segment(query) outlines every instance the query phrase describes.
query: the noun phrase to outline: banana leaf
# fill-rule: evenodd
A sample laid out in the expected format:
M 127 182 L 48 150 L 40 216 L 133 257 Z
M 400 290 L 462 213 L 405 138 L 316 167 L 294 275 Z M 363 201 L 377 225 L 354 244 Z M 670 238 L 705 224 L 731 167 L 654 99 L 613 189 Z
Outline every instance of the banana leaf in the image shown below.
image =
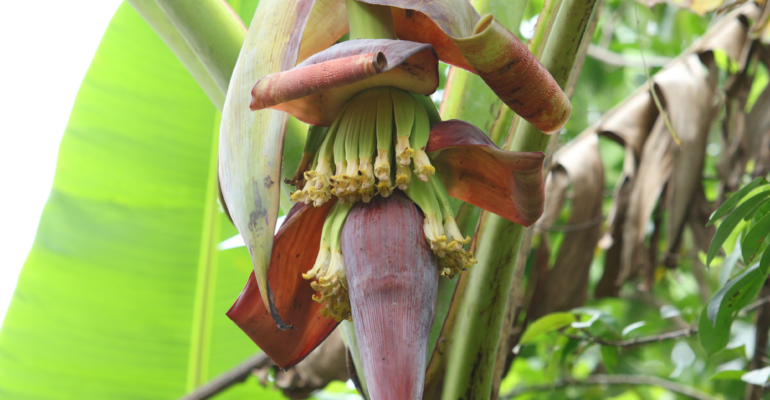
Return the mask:
M 237 233 L 217 203 L 216 166 L 219 116 L 215 107 L 167 47 L 131 7 L 124 3 L 111 21 L 78 94 L 60 149 L 54 184 L 31 251 L 21 273 L 18 285 L 0 334 L 0 397 L 11 399 L 176 399 L 253 354 L 258 349 L 223 315 L 253 268 L 244 247 L 219 252 L 216 244 Z M 264 389 L 252 381 L 235 387 L 220 395 L 219 399 L 281 399 L 280 393 Z M 248 23 L 257 2 L 244 0 L 234 7 Z

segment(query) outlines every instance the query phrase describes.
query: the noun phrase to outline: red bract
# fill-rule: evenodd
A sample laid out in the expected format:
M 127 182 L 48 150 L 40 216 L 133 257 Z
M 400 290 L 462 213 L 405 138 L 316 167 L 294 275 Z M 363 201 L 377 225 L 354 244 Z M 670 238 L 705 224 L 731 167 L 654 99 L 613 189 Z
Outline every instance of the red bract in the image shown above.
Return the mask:
M 404 41 L 372 39 L 347 41 L 336 45 L 309 58 L 291 70 L 267 76 L 258 81 L 252 91 L 251 110 L 257 110 L 269 107 L 288 112 L 297 118 L 312 125 L 329 126 L 347 102 L 356 94 L 366 89 L 381 86 L 391 86 L 419 94 L 428 95 L 434 92 L 438 86 L 438 58 L 430 45 Z
M 427 340 L 433 320 L 438 284 L 438 269 L 431 250 L 427 244 L 422 231 L 422 215 L 414 204 L 402 194 L 398 193 L 388 198 L 378 198 L 369 204 L 358 203 L 352 210 L 342 231 L 342 250 L 347 263 L 353 319 L 369 393 L 373 399 L 398 399 L 409 400 L 421 398 L 427 357 Z
M 278 329 L 271 313 L 264 305 L 252 271 L 245 288 L 227 314 L 278 366 L 285 368 L 295 364 L 300 361 L 329 335 L 337 325 L 336 321 L 322 317 L 319 311 L 323 306 L 310 299 L 315 292 L 301 275 L 312 266 L 318 252 L 321 229 L 332 204 L 331 202 L 320 208 L 298 204 L 293 207 L 283 225 L 275 236 L 270 268 L 268 272 L 268 287 L 274 287 L 274 304 L 287 324 L 292 325 L 292 329 Z
M 457 120 L 448 120 L 433 126 L 426 151 L 429 153 L 447 188 L 449 195 L 494 213 L 513 222 L 526 226 L 534 224 L 543 212 L 544 194 L 542 167 L 544 156 L 543 152 L 512 152 L 500 150 L 481 130 L 469 123 Z

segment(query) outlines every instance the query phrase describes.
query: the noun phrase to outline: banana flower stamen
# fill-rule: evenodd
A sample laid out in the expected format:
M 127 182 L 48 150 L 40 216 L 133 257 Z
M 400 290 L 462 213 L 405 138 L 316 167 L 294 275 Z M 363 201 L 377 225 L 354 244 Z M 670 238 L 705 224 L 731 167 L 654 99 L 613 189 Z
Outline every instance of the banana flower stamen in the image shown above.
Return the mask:
M 346 271 L 341 251 L 340 238 L 341 229 L 353 204 L 346 204 L 337 204 L 327 217 L 324 225 L 318 257 L 312 269 L 302 275 L 304 279 L 313 280 L 310 284 L 313 290 L 321 293 L 312 295 L 312 300 L 318 303 L 322 303 L 326 306 L 320 310 L 323 317 L 330 317 L 338 322 L 345 319 L 350 319 L 350 309 Z

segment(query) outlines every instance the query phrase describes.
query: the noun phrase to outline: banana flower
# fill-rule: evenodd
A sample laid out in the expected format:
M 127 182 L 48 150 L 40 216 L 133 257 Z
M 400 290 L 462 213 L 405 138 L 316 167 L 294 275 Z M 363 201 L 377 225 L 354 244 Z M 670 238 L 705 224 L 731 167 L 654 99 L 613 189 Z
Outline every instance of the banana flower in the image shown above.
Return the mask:
M 228 316 L 283 369 L 297 363 L 324 340 L 343 319 L 354 321 L 372 398 L 419 398 L 438 276 L 452 277 L 476 263 L 455 221 L 449 197 L 465 201 L 527 227 L 537 221 L 543 209 L 542 153 L 502 151 L 477 127 L 459 120 L 441 121 L 428 96 L 439 86 L 438 60 L 478 74 L 512 110 L 547 134 L 561 128 L 572 113 L 569 101 L 547 71 L 513 34 L 490 15 L 480 17 L 467 0 L 358 0 L 363 3 L 389 7 L 397 39 L 355 39 L 333 44 L 347 32 L 345 0 L 293 0 L 293 7 L 274 5 L 283 0 L 262 0 L 260 7 L 289 10 L 292 29 L 288 29 L 281 71 L 254 77 L 249 106 L 256 114 L 278 109 L 314 126 L 310 132 L 303 159 L 292 183 L 298 185 L 291 198 L 296 202 L 273 239 L 268 268 L 264 275 L 252 273 Z M 236 197 L 233 148 L 243 143 L 227 139 L 228 129 L 223 128 L 220 177 L 226 206 Z M 233 219 L 240 231 L 255 224 L 253 212 Z M 225 107 L 246 106 L 229 99 Z M 249 110 L 238 108 L 232 115 L 241 115 Z M 296 62 L 286 63 L 287 52 Z

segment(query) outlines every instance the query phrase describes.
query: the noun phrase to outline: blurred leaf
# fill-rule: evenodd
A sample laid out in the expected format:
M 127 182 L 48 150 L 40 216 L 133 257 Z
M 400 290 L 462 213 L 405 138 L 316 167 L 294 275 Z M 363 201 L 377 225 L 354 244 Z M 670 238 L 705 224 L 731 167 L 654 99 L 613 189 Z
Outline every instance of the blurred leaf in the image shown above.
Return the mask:
M 558 313 L 553 313 L 542 317 L 527 327 L 519 343 L 523 345 L 524 344 L 530 343 L 537 339 L 540 335 L 554 331 L 562 328 L 568 326 L 575 321 L 575 317 L 572 313 L 566 312 L 560 312 Z
M 602 361 L 607 371 L 612 372 L 616 372 L 618 367 L 619 359 L 618 349 L 615 346 L 601 345 L 601 349 Z
M 565 355 L 566 347 L 572 339 L 564 336 L 559 336 L 556 340 L 556 342 L 552 349 L 545 371 L 546 378 L 549 383 L 553 383 L 558 376 L 559 376 Z
M 629 389 L 630 390 L 627 390 L 621 394 L 610 398 L 606 398 L 605 400 L 642 400 L 643 398 L 637 393 L 633 390 Z
M 739 370 L 726 370 L 717 373 L 712 376 L 709 380 L 740 380 L 745 373 L 745 371 Z
M 749 231 L 741 242 L 741 246 L 744 263 L 748 265 L 751 263 L 760 250 L 762 244 L 767 235 L 770 233 L 770 213 L 761 218 Z M 762 271 L 763 275 L 767 275 L 767 271 Z
M 759 267 L 760 271 L 766 276 L 768 275 L 768 271 L 770 271 L 770 250 L 765 250 L 761 259 L 760 258 Z
M 577 350 L 582 341 L 581 340 L 569 338 L 562 351 L 561 358 L 561 364 L 563 365 L 567 362 L 567 357 L 573 353 Z
M 660 312 L 660 316 L 662 319 L 666 319 L 676 317 L 681 315 L 681 312 L 675 307 L 671 305 L 663 305 L 662 307 L 661 305 L 659 312 Z
M 622 330 L 621 335 L 623 337 L 624 337 L 631 332 L 641 327 L 642 327 L 647 323 L 644 321 L 638 321 L 636 322 L 631 324 L 627 326 Z
M 716 220 L 727 214 L 746 196 L 755 189 L 760 186 L 768 184 L 767 180 L 763 178 L 758 178 L 756 179 L 739 190 L 727 199 L 712 215 L 707 225 L 712 225 Z
M 699 322 L 699 339 L 702 346 L 708 355 L 714 354 L 724 349 L 729 340 L 731 326 L 739 310 L 746 306 L 760 290 L 765 278 L 759 269 L 759 265 L 754 265 L 746 270 L 722 287 L 703 310 Z
M 762 93 L 766 88 L 770 79 L 767 68 L 764 63 L 757 63 L 753 81 L 751 85 L 751 89 L 746 102 L 745 112 L 749 113 L 753 108 Z
M 733 59 L 726 51 L 722 49 L 717 48 L 712 50 L 714 56 L 714 60 L 717 66 L 722 70 L 730 73 L 731 74 L 735 74 L 739 71 L 740 65 L 737 60 Z
M 719 273 L 719 283 L 720 287 L 725 285 L 730 278 L 734 269 L 734 268 L 741 256 L 740 235 L 736 241 L 736 243 L 733 252 L 727 257 L 723 261 L 721 269 Z
M 677 378 L 680 376 L 684 369 L 692 365 L 695 360 L 695 354 L 689 345 L 686 341 L 679 341 L 672 350 L 670 359 L 676 366 L 675 370 L 670 374 L 669 378 Z
M 251 266 L 245 247 L 217 252 L 216 243 L 237 233 L 218 208 L 216 179 L 218 112 L 173 54 L 128 4 L 124 3 L 113 17 L 80 88 L 60 148 L 55 179 L 32 249 L 24 266 L 0 336 L 0 397 L 12 399 L 173 399 L 229 369 L 258 350 L 224 315 L 242 288 Z M 279 399 L 283 397 L 250 381 L 224 392 L 218 399 Z
M 609 332 L 611 337 L 616 334 L 617 324 L 617 320 L 610 314 L 599 309 L 581 307 L 571 310 L 575 313 L 582 314 L 588 316 L 587 320 L 572 323 L 570 327 L 577 329 L 588 329 L 592 335 L 602 337 L 606 336 L 605 333 Z
M 717 229 L 707 252 L 707 261 L 706 266 L 708 267 L 719 251 L 722 245 L 730 235 L 741 220 L 749 215 L 770 196 L 770 191 L 764 191 L 750 198 L 736 208 L 724 220 Z
M 764 368 L 753 370 L 744 374 L 740 379 L 743 381 L 754 385 L 763 386 L 767 383 L 770 378 L 770 367 L 764 367 Z

